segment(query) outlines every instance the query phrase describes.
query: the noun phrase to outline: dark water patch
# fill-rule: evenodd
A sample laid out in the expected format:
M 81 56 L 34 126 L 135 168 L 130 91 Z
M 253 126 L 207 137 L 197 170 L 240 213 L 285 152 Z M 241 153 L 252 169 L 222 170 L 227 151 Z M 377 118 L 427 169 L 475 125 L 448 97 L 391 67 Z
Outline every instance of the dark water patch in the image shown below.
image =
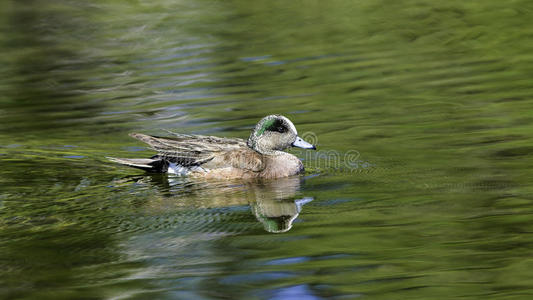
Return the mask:
M 295 276 L 295 274 L 286 273 L 278 272 L 264 272 L 266 273 L 261 273 L 241 275 L 230 275 L 224 278 L 220 282 L 220 284 L 227 285 L 232 285 L 249 284 L 257 282 L 276 281 L 282 281 L 283 279 L 287 279 Z
M 493 154 L 494 157 L 509 158 L 519 157 L 524 156 L 530 155 L 533 151 L 533 147 L 525 146 L 521 147 L 518 147 L 510 148 L 498 151 Z

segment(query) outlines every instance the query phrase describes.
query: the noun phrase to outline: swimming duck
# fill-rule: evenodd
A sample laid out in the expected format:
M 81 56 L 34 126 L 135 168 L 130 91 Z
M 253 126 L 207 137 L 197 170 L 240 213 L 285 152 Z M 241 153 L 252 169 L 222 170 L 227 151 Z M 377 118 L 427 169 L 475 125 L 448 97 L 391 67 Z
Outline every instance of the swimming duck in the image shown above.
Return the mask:
M 304 169 L 302 162 L 295 156 L 283 151 L 291 146 L 307 149 L 316 149 L 316 147 L 300 138 L 294 125 L 289 119 L 281 115 L 269 115 L 259 121 L 252 132 L 247 141 L 239 138 L 224 138 L 211 136 L 180 134 L 174 133 L 175 137 L 158 137 L 133 132 L 129 135 L 146 143 L 159 154 L 147 159 L 132 159 L 108 157 L 111 161 L 152 172 L 194 176 L 205 178 L 233 179 L 238 178 L 248 179 L 255 178 L 278 178 L 290 176 L 302 173 Z

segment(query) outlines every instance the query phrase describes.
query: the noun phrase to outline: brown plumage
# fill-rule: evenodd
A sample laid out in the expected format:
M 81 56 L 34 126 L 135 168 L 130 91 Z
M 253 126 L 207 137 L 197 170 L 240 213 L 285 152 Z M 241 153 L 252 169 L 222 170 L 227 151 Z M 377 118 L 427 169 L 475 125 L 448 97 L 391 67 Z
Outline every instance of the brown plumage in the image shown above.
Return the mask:
M 112 161 L 152 172 L 167 172 L 182 175 L 198 176 L 208 178 L 279 178 L 299 174 L 304 170 L 303 165 L 297 157 L 281 150 L 293 146 L 314 149 L 312 145 L 305 142 L 297 136 L 296 130 L 291 121 L 281 115 L 271 115 L 262 119 L 257 125 L 247 141 L 237 138 L 225 138 L 210 136 L 179 134 L 173 133 L 174 137 L 158 137 L 135 133 L 129 135 L 144 142 L 159 154 L 149 159 L 136 159 L 108 158 Z

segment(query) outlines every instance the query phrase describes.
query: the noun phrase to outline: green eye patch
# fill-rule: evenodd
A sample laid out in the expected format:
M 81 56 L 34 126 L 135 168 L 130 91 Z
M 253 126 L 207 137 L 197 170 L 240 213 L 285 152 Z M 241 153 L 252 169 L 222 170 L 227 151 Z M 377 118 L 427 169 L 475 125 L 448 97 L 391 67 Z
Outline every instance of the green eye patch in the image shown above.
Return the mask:
M 256 134 L 256 136 L 260 136 L 261 135 L 266 131 L 273 131 L 281 133 L 287 132 L 288 128 L 284 125 L 282 120 L 276 119 L 270 119 L 272 120 L 265 121 L 261 128 Z

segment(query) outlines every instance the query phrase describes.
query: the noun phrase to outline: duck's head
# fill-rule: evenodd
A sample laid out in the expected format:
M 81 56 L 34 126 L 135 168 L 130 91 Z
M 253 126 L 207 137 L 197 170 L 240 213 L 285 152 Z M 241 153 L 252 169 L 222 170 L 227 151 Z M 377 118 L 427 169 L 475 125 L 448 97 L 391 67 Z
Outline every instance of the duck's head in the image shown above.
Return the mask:
M 297 147 L 307 149 L 316 149 L 316 147 L 300 138 L 294 125 L 288 118 L 280 115 L 269 115 L 259 121 L 247 141 L 248 146 L 260 153 L 265 154 L 270 154 L 278 150 L 283 150 L 290 147 Z

